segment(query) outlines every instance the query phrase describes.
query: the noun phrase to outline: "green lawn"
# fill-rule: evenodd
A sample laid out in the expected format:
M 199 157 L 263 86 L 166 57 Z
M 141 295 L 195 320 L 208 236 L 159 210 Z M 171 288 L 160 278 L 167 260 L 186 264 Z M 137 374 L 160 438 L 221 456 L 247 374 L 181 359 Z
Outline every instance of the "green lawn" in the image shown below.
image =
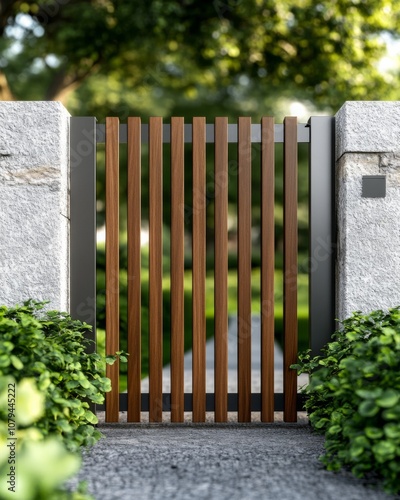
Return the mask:
M 298 309 L 299 351 L 308 348 L 308 275 L 300 274 L 298 278 Z M 142 377 L 147 376 L 148 370 L 148 271 L 144 269 L 142 276 Z M 163 344 L 164 364 L 168 364 L 170 359 L 170 296 L 169 291 L 170 279 L 167 274 L 163 279 L 164 299 L 164 331 Z M 282 343 L 283 331 L 283 310 L 282 299 L 283 277 L 282 271 L 275 271 L 275 334 L 277 342 Z M 191 271 L 185 271 L 185 350 L 191 350 L 191 309 L 192 305 L 191 296 Z M 206 314 L 207 338 L 213 337 L 213 319 L 214 315 L 213 294 L 213 274 L 209 273 L 206 279 Z M 121 271 L 120 275 L 121 305 L 121 347 L 126 350 L 126 318 L 127 312 L 126 289 L 127 280 L 126 271 Z M 236 270 L 230 270 L 228 274 L 228 304 L 229 314 L 234 315 L 237 310 L 237 275 Z M 252 313 L 260 313 L 260 269 L 254 269 L 252 273 Z M 99 351 L 104 353 L 104 294 L 100 293 L 98 299 L 99 316 L 97 334 Z M 121 365 L 120 391 L 126 390 L 126 365 Z M 104 274 L 101 270 L 98 274 L 98 289 L 102 290 L 104 286 Z

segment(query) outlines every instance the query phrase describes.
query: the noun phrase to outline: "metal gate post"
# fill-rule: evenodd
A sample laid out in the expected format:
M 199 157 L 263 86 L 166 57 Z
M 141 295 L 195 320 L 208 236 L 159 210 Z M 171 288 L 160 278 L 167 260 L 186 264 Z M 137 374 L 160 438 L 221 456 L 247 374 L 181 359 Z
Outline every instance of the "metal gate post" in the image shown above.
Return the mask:
M 313 355 L 319 354 L 322 347 L 331 340 L 331 336 L 335 329 L 335 258 L 336 250 L 334 156 L 335 150 L 334 117 L 311 117 L 309 121 L 310 131 L 309 176 L 309 252 L 309 317 L 310 345 Z
M 96 117 L 71 117 L 70 122 L 70 313 L 72 318 L 86 322 L 92 326 L 92 331 L 87 333 L 86 337 L 93 341 L 86 351 L 93 352 L 97 349 L 95 344 L 96 336 Z

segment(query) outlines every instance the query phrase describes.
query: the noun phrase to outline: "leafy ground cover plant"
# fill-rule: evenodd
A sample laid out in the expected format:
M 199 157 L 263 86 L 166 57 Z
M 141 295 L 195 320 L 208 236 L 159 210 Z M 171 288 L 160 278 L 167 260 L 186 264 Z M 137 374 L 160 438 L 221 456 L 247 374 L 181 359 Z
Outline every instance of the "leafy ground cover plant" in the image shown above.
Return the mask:
M 110 380 L 103 376 L 102 359 L 97 353 L 88 353 L 86 349 L 89 342 L 83 334 L 92 327 L 79 321 L 72 320 L 68 314 L 55 311 L 43 311 L 45 303 L 29 300 L 22 305 L 11 308 L 0 306 L 0 376 L 11 376 L 18 382 L 26 378 L 32 378 L 37 381 L 38 390 L 45 395 L 45 407 L 43 415 L 36 421 L 36 426 L 44 436 L 51 434 L 59 434 L 70 450 L 74 450 L 82 446 L 93 445 L 102 435 L 94 426 L 97 422 L 97 418 L 90 410 L 89 403 L 103 403 L 104 393 L 111 389 Z
M 291 366 L 300 373 L 309 373 L 311 382 L 301 391 L 308 396 L 306 406 L 311 424 L 315 430 L 325 434 L 325 453 L 321 460 L 329 470 L 338 470 L 343 467 L 348 468 L 358 477 L 363 477 L 369 473 L 375 474 L 381 480 L 386 491 L 390 493 L 400 493 L 400 308 L 396 307 L 386 312 L 379 310 L 367 315 L 357 312 L 342 322 L 342 329 L 334 333 L 331 342 L 327 344 L 320 356 L 312 357 L 309 350 L 299 356 L 299 364 Z
M 67 450 L 65 445 L 59 435 L 49 435 L 43 436 L 40 430 L 36 427 L 36 422 L 45 414 L 45 395 L 38 390 L 35 379 L 25 378 L 17 383 L 12 377 L 0 375 L 0 498 L 7 500 L 92 500 L 91 496 L 78 491 L 70 493 L 62 489 L 62 483 L 78 471 L 81 461 L 79 454 Z

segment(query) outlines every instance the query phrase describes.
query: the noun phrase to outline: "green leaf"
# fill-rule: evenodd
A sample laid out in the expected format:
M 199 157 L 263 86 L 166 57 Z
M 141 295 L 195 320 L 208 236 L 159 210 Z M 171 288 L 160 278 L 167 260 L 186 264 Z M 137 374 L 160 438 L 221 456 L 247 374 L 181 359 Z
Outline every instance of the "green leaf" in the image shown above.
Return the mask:
M 366 436 L 362 435 L 358 435 L 360 436 L 356 436 L 353 440 L 354 443 L 366 449 L 370 448 L 370 443 Z
M 43 415 L 45 411 L 45 394 L 38 390 L 35 380 L 32 378 L 23 378 L 18 384 L 16 390 L 16 422 L 21 426 L 27 426 L 34 425 Z
M 16 356 L 15 355 L 11 355 L 10 359 L 13 366 L 18 370 L 22 370 L 24 366 L 20 359 Z
M 376 401 L 376 404 L 383 408 L 391 408 L 395 406 L 398 402 L 400 397 L 398 392 L 392 389 L 386 389 L 382 394 Z
M 68 389 L 70 390 L 75 388 L 79 386 L 80 385 L 78 381 L 74 380 L 71 380 L 66 383 L 67 390 Z
M 328 434 L 335 435 L 342 431 L 342 427 L 339 425 L 333 425 L 329 427 L 327 431 Z
M 103 377 L 102 379 L 101 377 L 102 389 L 105 392 L 110 392 L 112 388 L 111 385 L 111 380 L 107 377 Z
M 334 424 L 340 424 L 343 420 L 343 415 L 342 413 L 338 411 L 333 411 L 335 412 L 332 412 L 330 421 Z
M 384 426 L 384 432 L 385 434 L 388 439 L 399 439 L 400 437 L 400 424 L 390 423 L 389 423 Z
M 64 432 L 68 433 L 72 431 L 72 427 L 71 426 L 67 421 L 68 420 L 61 419 L 57 421 L 57 424 L 58 428 Z
M 92 424 L 97 424 L 98 422 L 98 418 L 89 410 L 85 412 L 84 416 L 86 420 Z
M 358 408 L 359 414 L 363 417 L 370 417 L 374 416 L 379 412 L 379 408 L 373 400 L 368 400 L 361 402 L 361 403 Z
M 383 430 L 375 427 L 366 427 L 365 429 L 365 433 L 368 438 L 371 439 L 380 439 L 383 435 Z
M 347 339 L 352 342 L 353 342 L 359 339 L 359 334 L 356 332 L 348 332 L 346 335 Z
M 90 401 L 97 404 L 101 404 L 103 403 L 105 398 L 104 395 L 100 394 L 90 395 Z M 108 392 L 110 391 L 105 391 Z
M 90 388 L 91 385 L 89 381 L 85 378 L 81 378 L 79 379 L 79 383 L 83 388 L 87 389 Z
M 385 420 L 399 420 L 400 418 L 400 408 L 397 406 L 383 411 L 382 415 Z
M 360 457 L 364 451 L 364 447 L 358 445 L 354 445 L 350 447 L 350 455 L 352 459 L 354 459 Z
M 390 457 L 396 452 L 396 448 L 395 444 L 389 441 L 381 441 L 377 443 L 372 447 L 372 449 L 373 453 L 382 460 L 383 458 L 386 462 L 386 460 L 390 460 Z
M 117 357 L 116 356 L 108 355 L 107 354 L 105 361 L 106 359 L 106 363 L 110 365 L 113 365 L 117 359 Z
M 51 383 L 50 378 L 49 378 L 46 373 L 45 376 L 41 376 L 38 383 L 38 388 L 43 391 L 46 391 L 50 385 Z
M 0 342 L 0 350 L 4 353 L 9 353 L 13 350 L 14 346 L 14 345 L 12 342 L 8 341 L 2 341 L 4 342 Z
M 369 389 L 369 390 L 364 389 L 360 389 L 355 391 L 358 396 L 364 399 L 374 399 L 379 398 L 382 394 L 383 390 L 382 389 L 378 387 L 378 388 Z
M 314 425 L 315 428 L 317 429 L 321 429 L 327 426 L 330 422 L 331 421 L 327 418 L 321 418 L 321 419 L 317 421 Z
M 5 368 L 9 366 L 10 364 L 10 359 L 8 355 L 0 355 L 0 368 Z
M 379 338 L 380 343 L 383 345 L 390 345 L 393 341 L 393 337 L 391 336 L 385 335 L 381 335 Z

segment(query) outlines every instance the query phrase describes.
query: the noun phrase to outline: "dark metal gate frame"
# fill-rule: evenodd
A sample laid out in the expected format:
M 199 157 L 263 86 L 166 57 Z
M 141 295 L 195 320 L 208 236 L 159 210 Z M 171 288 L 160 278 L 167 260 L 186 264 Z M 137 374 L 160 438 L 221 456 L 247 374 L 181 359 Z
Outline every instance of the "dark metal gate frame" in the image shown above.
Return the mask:
M 309 315 L 310 347 L 315 355 L 328 342 L 335 328 L 335 276 L 334 272 L 336 249 L 334 170 L 334 117 L 311 117 L 298 142 L 309 143 L 309 285 Z M 94 329 L 86 335 L 92 340 L 91 349 L 95 350 L 96 332 L 96 145 L 105 141 L 105 125 L 97 125 L 95 117 L 71 117 L 70 122 L 70 292 L 70 310 L 72 317 L 92 325 Z M 283 125 L 275 125 L 275 143 L 283 141 Z M 283 411 L 283 394 L 275 394 L 275 411 Z M 257 394 L 252 394 L 252 411 L 256 411 L 262 402 Z M 229 394 L 228 399 L 228 410 L 237 406 L 237 395 Z M 148 394 L 142 394 L 142 411 L 148 411 Z M 235 142 L 235 126 L 229 125 L 229 142 Z M 126 125 L 121 125 L 121 143 L 126 142 Z M 120 410 L 126 406 L 126 394 L 120 394 Z M 185 394 L 185 406 L 191 406 L 191 394 Z M 164 409 L 169 410 L 170 402 L 166 396 L 163 402 Z M 213 136 L 212 126 L 207 125 L 207 136 Z M 208 394 L 206 406 L 212 408 L 213 402 Z M 256 134 L 252 134 L 252 142 L 260 142 Z M 302 398 L 298 396 L 298 411 L 302 406 Z M 145 138 L 147 125 L 143 125 L 143 134 Z

